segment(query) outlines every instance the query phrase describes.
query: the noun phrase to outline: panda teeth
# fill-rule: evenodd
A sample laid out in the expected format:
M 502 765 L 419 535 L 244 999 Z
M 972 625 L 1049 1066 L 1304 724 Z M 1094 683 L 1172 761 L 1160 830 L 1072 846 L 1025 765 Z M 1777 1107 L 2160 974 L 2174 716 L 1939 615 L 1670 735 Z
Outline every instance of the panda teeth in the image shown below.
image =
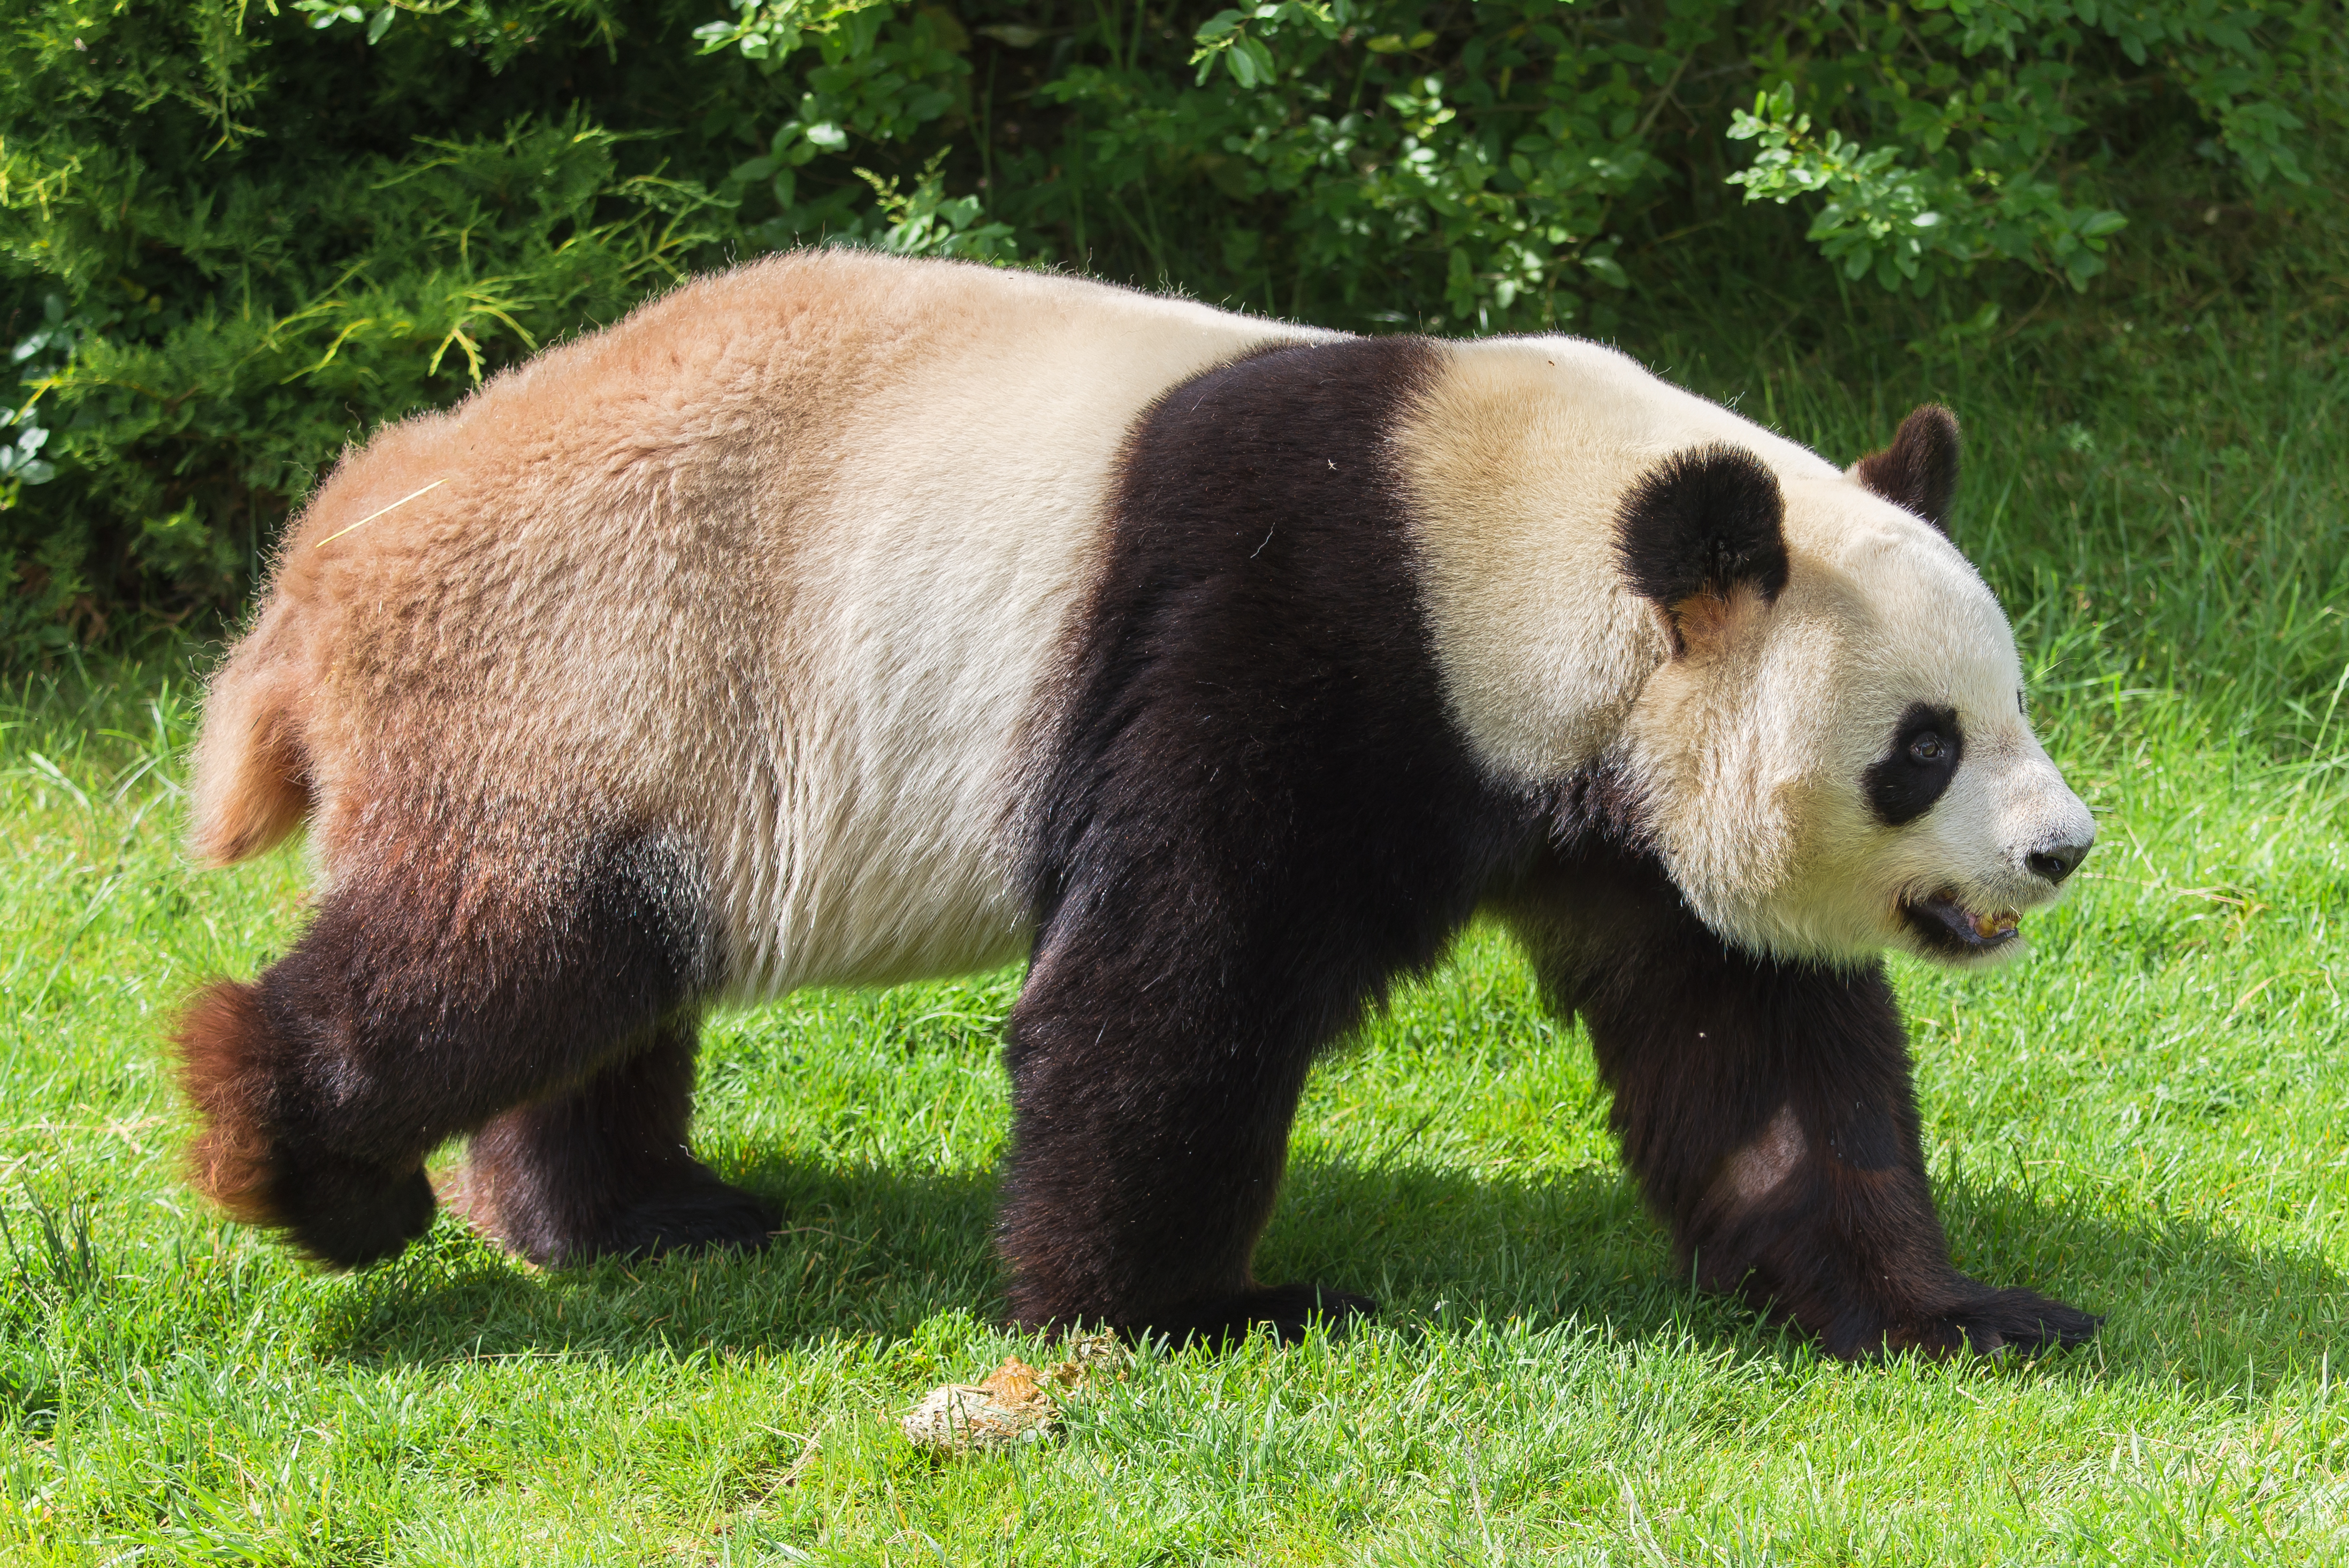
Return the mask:
M 1978 951 L 2001 947 L 2016 936 L 2019 915 L 2012 910 L 1992 914 L 1978 914 L 1965 908 L 1954 892 L 1944 891 L 1906 906 L 1912 919 L 1927 929 L 1946 933 L 1946 940 L 1959 947 Z

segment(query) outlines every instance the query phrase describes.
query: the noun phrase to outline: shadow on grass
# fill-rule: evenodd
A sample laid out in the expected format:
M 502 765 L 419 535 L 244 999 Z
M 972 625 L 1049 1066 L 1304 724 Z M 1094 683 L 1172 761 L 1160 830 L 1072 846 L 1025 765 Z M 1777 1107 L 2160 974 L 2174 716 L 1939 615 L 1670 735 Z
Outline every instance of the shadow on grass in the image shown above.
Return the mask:
M 1646 1216 L 1627 1176 L 1598 1166 L 1540 1180 L 1482 1176 L 1399 1164 L 1373 1169 L 1336 1162 L 1296 1168 L 1258 1267 L 1267 1278 L 1315 1278 L 1378 1296 L 1388 1321 L 1579 1317 L 1630 1340 L 1682 1334 L 1756 1355 L 1789 1354 L 1794 1343 L 1735 1303 L 1695 1292 L 1675 1271 L 1664 1231 Z M 2028 1285 L 2106 1316 L 2094 1347 L 2054 1363 L 2109 1376 L 2153 1376 L 2209 1393 L 2265 1386 L 2298 1369 L 2314 1375 L 2322 1357 L 2349 1335 L 2349 1280 L 2318 1256 L 2248 1245 L 2194 1220 L 2148 1213 L 2092 1213 L 2005 1186 L 1936 1183 L 1942 1216 L 1959 1267 L 1993 1285 Z
M 844 1169 L 774 1158 L 732 1173 L 788 1217 L 768 1250 L 542 1272 L 513 1263 L 448 1217 L 402 1259 L 362 1277 L 321 1325 L 321 1348 L 357 1359 L 419 1362 L 565 1352 L 622 1357 L 793 1350 L 841 1336 L 903 1337 L 941 1314 L 996 1322 L 1004 1305 L 991 1244 L 993 1175 Z M 1309 1161 L 1295 1166 L 1257 1267 L 1266 1280 L 1311 1279 L 1377 1296 L 1388 1324 L 1442 1334 L 1477 1320 L 1578 1318 L 1631 1340 L 1688 1337 L 1763 1357 L 1801 1355 L 1795 1343 L 1732 1303 L 1698 1294 L 1673 1270 L 1667 1243 L 1619 1173 L 1595 1166 L 1537 1180 L 1410 1165 Z M 2148 1376 L 2212 1393 L 2269 1384 L 2339 1344 L 2349 1312 L 2343 1275 L 2318 1259 L 2246 1247 L 2196 1223 L 2150 1216 L 2117 1221 L 2036 1200 L 2013 1189 L 1961 1185 L 1942 1192 L 1943 1213 L 1961 1267 L 1993 1283 L 2031 1285 L 2107 1316 L 2097 1347 L 2060 1363 L 2093 1376 Z

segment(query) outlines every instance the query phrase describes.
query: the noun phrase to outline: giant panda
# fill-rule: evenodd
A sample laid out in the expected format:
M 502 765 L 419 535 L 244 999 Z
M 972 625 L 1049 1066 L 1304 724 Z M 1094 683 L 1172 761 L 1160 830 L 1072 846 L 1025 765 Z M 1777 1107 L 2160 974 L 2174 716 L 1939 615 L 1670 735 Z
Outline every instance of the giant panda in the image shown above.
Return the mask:
M 539 1262 L 764 1241 L 775 1218 L 688 1152 L 697 1024 L 706 1010 L 815 985 L 883 984 L 1029 961 L 1006 1040 L 1015 1112 L 998 1230 L 1012 1322 L 1214 1340 L 1370 1311 L 1359 1295 L 1251 1273 L 1310 1064 L 1483 910 L 1522 940 L 1549 996 L 1588 1026 L 1627 1162 L 1698 1279 L 1798 1324 L 1837 1356 L 2076 1343 L 2097 1320 L 2035 1293 L 1982 1285 L 1953 1268 L 1928 1189 L 1904 1031 L 1880 955 L 1992 962 L 2089 850 L 2095 825 L 2032 734 L 2011 629 L 1941 526 L 1958 467 L 1955 421 L 1928 406 L 1849 472 L 1588 341 L 1345 337 L 1064 277 L 832 249 L 709 276 L 490 381 L 460 407 L 388 427 L 335 469 L 283 542 L 264 606 L 213 680 L 192 769 L 193 855 L 224 866 L 308 826 L 316 918 L 255 983 L 214 982 L 191 1001 L 176 1034 L 198 1189 L 316 1259 L 350 1267 L 395 1255 L 436 1212 L 425 1158 L 452 1136 L 471 1138 L 458 1198 L 475 1225 Z

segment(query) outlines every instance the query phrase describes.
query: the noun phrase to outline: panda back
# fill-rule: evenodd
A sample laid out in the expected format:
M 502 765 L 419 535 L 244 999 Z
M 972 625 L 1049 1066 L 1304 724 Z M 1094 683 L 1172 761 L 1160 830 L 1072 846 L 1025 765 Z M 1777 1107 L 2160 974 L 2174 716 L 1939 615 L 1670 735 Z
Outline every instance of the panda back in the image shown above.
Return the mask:
M 493 879 L 559 878 L 599 835 L 657 832 L 697 867 L 729 988 L 758 995 L 812 981 L 880 981 L 995 961 L 1017 950 L 1024 919 L 1004 866 L 1003 830 L 1021 738 L 1100 544 L 1104 493 L 1128 425 L 1171 384 L 1269 342 L 1319 336 L 1076 279 L 828 251 L 778 258 L 687 285 L 604 331 L 553 349 L 487 384 L 458 409 L 391 426 L 338 466 L 287 536 L 259 623 L 214 682 L 216 708 L 244 688 L 295 691 L 277 723 L 307 788 L 314 853 L 326 883 L 411 859 L 421 838 Z

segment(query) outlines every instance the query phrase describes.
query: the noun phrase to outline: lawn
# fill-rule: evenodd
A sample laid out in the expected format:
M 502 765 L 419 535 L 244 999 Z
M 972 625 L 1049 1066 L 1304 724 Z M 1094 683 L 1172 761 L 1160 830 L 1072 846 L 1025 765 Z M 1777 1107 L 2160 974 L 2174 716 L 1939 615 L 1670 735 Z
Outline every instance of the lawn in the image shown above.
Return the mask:
M 2084 329 L 2061 376 L 1993 347 L 1834 377 L 1764 347 L 1733 361 L 1661 339 L 1627 348 L 1842 458 L 1880 441 L 1911 400 L 1940 395 L 1968 418 L 1972 457 L 1957 527 L 2017 622 L 2042 737 L 2101 822 L 2101 841 L 2065 906 L 2030 923 L 2028 954 L 1987 976 L 1897 966 L 1915 1038 L 1929 1155 L 1960 1266 L 1996 1282 L 2029 1283 L 2107 1316 L 2089 1348 L 2044 1359 L 1842 1366 L 1688 1285 L 1615 1160 L 1585 1042 L 1542 1011 L 1515 951 L 1483 928 L 1315 1075 L 1260 1270 L 1375 1293 L 1377 1326 L 1296 1346 L 1149 1354 L 1068 1401 L 1058 1438 L 997 1457 L 934 1463 L 897 1435 L 895 1417 L 928 1386 L 1050 1350 L 1003 1335 L 988 1212 L 1008 1112 L 997 1047 L 1017 973 L 874 993 L 809 992 L 713 1023 L 702 1064 L 701 1153 L 789 1217 L 767 1252 L 546 1273 L 511 1262 L 448 1219 L 398 1262 L 352 1276 L 322 1275 L 204 1210 L 174 1175 L 186 1121 L 163 1064 L 171 1009 L 206 974 L 250 975 L 299 930 L 305 874 L 297 851 L 205 876 L 179 858 L 180 768 L 195 717 L 197 648 L 17 676 L 0 707 L 0 1555 L 12 1562 L 451 1563 L 2266 1563 L 2349 1558 L 2349 497 L 2340 360 L 2281 316 L 2222 314 Z

